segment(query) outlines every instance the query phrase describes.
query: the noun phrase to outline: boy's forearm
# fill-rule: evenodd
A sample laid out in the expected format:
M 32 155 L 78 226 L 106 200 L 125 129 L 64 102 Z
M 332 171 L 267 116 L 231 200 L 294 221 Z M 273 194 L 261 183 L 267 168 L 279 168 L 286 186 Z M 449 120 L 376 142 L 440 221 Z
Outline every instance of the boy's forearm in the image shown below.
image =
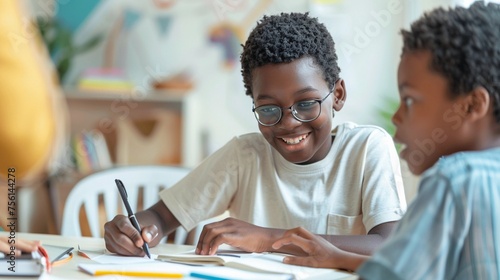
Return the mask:
M 382 243 L 386 237 L 377 234 L 369 234 L 367 235 L 319 235 L 340 249 L 345 251 L 367 256 L 370 256 Z M 290 254 L 297 255 L 303 255 L 305 254 L 301 249 L 296 246 L 282 246 L 277 252 Z M 279 229 L 270 228 L 270 235 L 271 245 L 275 241 L 283 236 L 285 230 Z M 269 251 L 277 251 L 272 249 L 269 244 Z
M 369 256 L 381 245 L 385 238 L 377 234 L 370 234 L 366 235 L 321 235 L 321 236 L 340 249 L 345 251 L 363 255 Z
M 393 221 L 380 224 L 372 228 L 367 235 L 320 235 L 324 238 L 337 247 L 341 249 L 346 251 L 364 255 L 371 255 L 383 242 L 387 238 L 388 238 L 397 225 L 397 221 Z

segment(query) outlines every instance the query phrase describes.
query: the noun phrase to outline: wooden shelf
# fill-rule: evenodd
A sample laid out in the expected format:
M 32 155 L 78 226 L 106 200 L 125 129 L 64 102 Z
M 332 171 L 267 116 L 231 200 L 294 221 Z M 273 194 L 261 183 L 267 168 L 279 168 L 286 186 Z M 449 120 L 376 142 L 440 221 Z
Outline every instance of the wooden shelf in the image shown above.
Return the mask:
M 104 121 L 112 126 L 116 126 L 116 120 L 132 117 L 154 110 L 176 112 L 180 115 L 181 121 L 181 129 L 178 133 L 180 140 L 181 146 L 176 148 L 181 151 L 181 161 L 173 164 L 179 164 L 184 166 L 193 167 L 201 160 L 201 139 L 200 130 L 197 128 L 196 115 L 198 111 L 195 99 L 192 92 L 169 90 L 159 90 L 148 92 L 147 94 L 134 96 L 129 93 L 99 92 L 89 92 L 81 91 L 75 88 L 66 87 L 63 90 L 68 105 L 71 131 L 73 133 L 94 128 Z M 108 137 L 107 140 L 111 140 L 111 147 L 116 140 Z M 111 158 L 116 158 L 113 154 Z
M 197 121 L 200 113 L 197 103 L 196 92 L 166 91 L 153 91 L 141 96 L 134 96 L 128 93 L 84 92 L 74 88 L 63 88 L 64 94 L 68 109 L 71 135 L 97 128 L 103 132 L 105 138 L 109 148 L 112 160 L 116 160 L 115 149 L 117 142 L 116 129 L 119 122 L 124 120 L 131 119 L 157 110 L 169 113 L 175 113 L 176 119 L 180 121 L 180 129 L 172 131 L 177 139 L 174 150 L 180 154 L 180 161 L 171 164 L 194 168 L 201 160 L 201 130 Z M 59 230 L 64 203 L 67 195 L 77 181 L 87 174 L 74 170 L 60 178 L 54 178 L 49 186 L 51 199 L 54 206 L 54 218 L 57 229 Z M 101 126 L 103 122 L 112 125 L 112 130 L 103 131 Z M 159 152 L 163 148 L 168 147 L 169 143 L 161 142 L 161 147 L 157 147 Z M 151 148 L 151 144 L 147 143 L 145 148 Z M 163 164 L 152 162 L 148 164 Z
M 142 95 L 124 92 L 107 92 L 81 91 L 77 89 L 73 88 L 65 88 L 64 91 L 65 96 L 67 99 L 78 100 L 103 100 L 128 99 L 136 101 L 149 102 L 176 102 L 183 103 L 189 93 L 182 91 L 171 91 L 159 90 L 151 91 L 147 93 Z

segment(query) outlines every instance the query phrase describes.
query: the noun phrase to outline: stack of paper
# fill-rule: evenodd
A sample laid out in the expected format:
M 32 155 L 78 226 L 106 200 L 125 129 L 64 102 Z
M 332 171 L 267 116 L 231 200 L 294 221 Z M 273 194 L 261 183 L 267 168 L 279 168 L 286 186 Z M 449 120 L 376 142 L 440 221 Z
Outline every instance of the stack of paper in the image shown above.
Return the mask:
M 232 279 L 248 280 L 252 279 L 271 280 L 331 279 L 358 279 L 351 273 L 337 270 L 306 267 L 281 263 L 285 255 L 276 253 L 250 253 L 233 250 L 219 250 L 216 256 L 198 255 L 191 251 L 180 254 L 162 254 L 158 255 L 152 254 L 154 260 L 146 258 L 120 256 L 115 254 L 104 254 L 100 252 L 92 253 L 85 251 L 85 255 L 96 262 L 95 264 L 80 264 L 79 269 L 93 276 L 104 275 L 115 275 L 144 277 L 161 277 L 174 278 L 227 280 Z M 79 254 L 84 253 L 80 250 Z
M 108 92 L 115 92 L 120 93 L 129 92 L 134 88 L 134 84 L 126 78 L 123 70 L 116 68 L 92 68 L 86 70 L 83 74 L 81 78 L 78 83 L 78 88 L 83 91 Z

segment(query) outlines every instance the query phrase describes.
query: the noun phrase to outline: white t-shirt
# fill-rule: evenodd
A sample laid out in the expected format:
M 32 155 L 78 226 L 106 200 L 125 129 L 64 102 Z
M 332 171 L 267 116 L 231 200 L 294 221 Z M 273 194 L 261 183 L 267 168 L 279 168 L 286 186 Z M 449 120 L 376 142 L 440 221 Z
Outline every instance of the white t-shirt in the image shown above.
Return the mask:
M 299 165 L 287 161 L 268 143 L 260 133 L 251 133 L 234 138 L 204 161 L 188 175 L 174 186 L 159 193 L 162 200 L 184 228 L 190 230 L 203 220 L 222 214 L 225 210 L 229 210 L 230 216 L 259 226 L 286 229 L 301 226 L 316 234 L 365 234 L 378 224 L 399 220 L 406 210 L 406 204 L 398 157 L 391 137 L 383 129 L 373 126 L 363 126 L 352 123 L 345 123 L 331 131 L 335 138 L 331 150 L 323 160 L 307 165 Z

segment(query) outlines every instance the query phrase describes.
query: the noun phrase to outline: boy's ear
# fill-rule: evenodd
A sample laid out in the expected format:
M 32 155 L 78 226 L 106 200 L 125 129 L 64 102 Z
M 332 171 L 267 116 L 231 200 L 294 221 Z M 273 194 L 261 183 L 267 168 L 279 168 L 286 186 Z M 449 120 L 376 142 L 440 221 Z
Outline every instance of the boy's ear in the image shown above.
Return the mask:
M 345 84 L 343 79 L 339 79 L 336 83 L 335 90 L 333 93 L 334 97 L 333 98 L 333 109 L 336 111 L 340 111 L 343 107 L 346 100 L 346 89 Z
M 490 96 L 487 90 L 483 87 L 476 87 L 467 97 L 465 101 L 467 108 L 466 114 L 469 121 L 474 122 L 483 118 L 487 116 L 491 103 Z

